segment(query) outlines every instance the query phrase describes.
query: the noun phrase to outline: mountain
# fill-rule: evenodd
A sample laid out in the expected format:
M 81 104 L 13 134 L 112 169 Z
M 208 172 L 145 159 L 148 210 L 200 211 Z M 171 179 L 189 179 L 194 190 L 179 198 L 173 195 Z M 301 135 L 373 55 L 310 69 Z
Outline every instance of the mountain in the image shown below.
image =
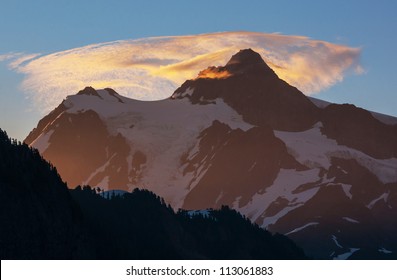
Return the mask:
M 281 80 L 255 51 L 248 49 L 236 53 L 225 66 L 210 67 L 200 72 L 197 78 L 184 82 L 169 99 L 148 102 L 129 99 L 120 95 L 111 89 L 98 90 L 88 87 L 76 94 L 68 97 L 48 115 L 42 119 L 26 139 L 26 143 L 40 150 L 41 154 L 56 166 L 63 179 L 71 186 L 88 184 L 107 190 L 117 189 L 129 191 L 137 187 L 148 189 L 163 197 L 175 209 L 181 208 L 195 210 L 220 207 L 227 205 L 239 211 L 261 227 L 285 234 L 295 241 L 313 258 L 396 258 L 397 244 L 394 237 L 397 233 L 397 223 L 394 218 L 397 213 L 397 120 L 392 117 L 383 117 L 348 104 L 332 104 L 308 98 L 296 88 Z
M 135 189 L 132 193 L 121 192 L 101 193 L 87 186 L 79 187 L 69 191 L 65 183 L 61 179 L 54 166 L 45 161 L 36 150 L 9 139 L 6 133 L 0 129 L 0 259 L 7 259 L 228 259 L 306 259 L 304 252 L 288 238 L 278 234 L 274 235 L 254 225 L 235 211 L 225 206 L 218 210 L 207 211 L 205 216 L 198 214 L 193 215 L 186 211 L 176 212 L 159 197 L 148 191 Z

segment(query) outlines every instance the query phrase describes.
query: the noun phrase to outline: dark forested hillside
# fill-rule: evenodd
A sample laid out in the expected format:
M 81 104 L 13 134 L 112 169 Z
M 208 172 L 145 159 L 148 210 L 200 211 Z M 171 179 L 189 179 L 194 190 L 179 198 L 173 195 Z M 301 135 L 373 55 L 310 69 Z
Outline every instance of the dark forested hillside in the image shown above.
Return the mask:
M 207 215 L 192 215 L 189 211 L 181 210 L 177 213 L 159 197 L 149 191 L 136 189 L 131 193 L 108 197 L 87 186 L 69 190 L 52 165 L 42 159 L 38 151 L 8 138 L 7 134 L 0 129 L 0 259 L 300 259 L 305 258 L 303 251 L 287 238 L 280 235 L 273 235 L 253 224 L 235 211 L 223 206 L 220 210 L 210 210 Z
M 95 258 L 126 259 L 299 259 L 304 258 L 303 251 L 287 238 L 280 235 L 273 235 L 253 224 L 234 210 L 224 207 L 219 210 L 209 210 L 207 215 L 195 215 L 182 209 L 175 214 L 171 207 L 166 205 L 162 199 L 149 191 L 136 189 L 131 193 L 105 198 L 89 187 L 79 187 L 71 191 L 72 195 L 82 208 L 88 227 L 89 235 L 96 244 Z
M 72 258 L 76 249 L 73 237 L 76 232 L 78 224 L 77 214 L 78 208 L 72 200 L 68 191 L 66 184 L 62 181 L 55 168 L 41 157 L 38 151 L 8 138 L 6 133 L 0 130 L 0 249 L 1 259 L 37 259 L 41 258 L 58 259 Z

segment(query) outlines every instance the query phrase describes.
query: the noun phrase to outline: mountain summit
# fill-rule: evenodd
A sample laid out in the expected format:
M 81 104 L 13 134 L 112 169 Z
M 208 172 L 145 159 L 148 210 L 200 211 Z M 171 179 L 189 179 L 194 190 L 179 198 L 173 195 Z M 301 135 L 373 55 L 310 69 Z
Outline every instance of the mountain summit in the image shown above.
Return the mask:
M 256 76 L 262 78 L 266 77 L 276 79 L 278 78 L 274 71 L 267 65 L 260 55 L 251 49 L 244 49 L 246 50 L 241 50 L 236 54 L 232 56 L 232 57 L 226 65 L 217 67 L 213 66 L 209 67 L 203 71 L 199 72 L 197 79 L 224 79 L 232 76 L 245 75 L 249 75 L 251 78 Z
M 233 56 L 226 66 L 206 68 L 197 78 L 184 82 L 169 99 L 149 102 L 134 100 L 120 96 L 111 89 L 99 90 L 89 88 L 83 91 L 89 93 L 69 96 L 53 111 L 41 120 L 25 141 L 30 145 L 39 149 L 42 155 L 54 164 L 64 180 L 71 186 L 87 184 L 109 190 L 114 189 L 132 190 L 136 187 L 149 189 L 162 197 L 175 208 L 193 209 L 216 208 L 226 204 L 239 211 L 263 228 L 286 234 L 304 248 L 309 256 L 316 258 L 363 258 L 367 256 L 384 259 L 397 251 L 397 220 L 397 125 L 382 122 L 369 112 L 351 105 L 330 104 L 318 106 L 297 89 L 277 77 L 257 53 L 251 50 L 243 50 Z
M 85 89 L 79 91 L 76 95 L 81 95 L 92 96 L 96 96 L 101 98 L 101 97 L 96 90 L 92 87 L 88 87 L 84 88 Z
M 264 61 L 259 54 L 250 49 L 240 51 L 232 57 L 225 67 L 210 67 L 200 73 L 198 78 L 186 81 L 172 96 L 173 99 L 187 98 L 194 104 L 205 104 L 213 102 L 218 98 L 222 99 L 237 112 L 249 123 L 262 126 L 267 125 L 280 130 L 292 130 L 297 131 L 309 128 L 317 121 L 319 113 L 319 109 L 300 91 L 279 78 Z M 208 75 L 209 71 L 214 75 Z M 202 72 L 206 72 L 205 76 Z M 223 78 L 216 78 L 219 76 Z
M 275 72 L 268 66 L 259 54 L 251 49 L 245 49 L 240 51 L 234 55 L 232 57 L 228 62 L 224 68 L 231 73 L 236 74 L 243 74 L 241 73 L 250 74 L 256 74 L 263 75 L 276 76 Z

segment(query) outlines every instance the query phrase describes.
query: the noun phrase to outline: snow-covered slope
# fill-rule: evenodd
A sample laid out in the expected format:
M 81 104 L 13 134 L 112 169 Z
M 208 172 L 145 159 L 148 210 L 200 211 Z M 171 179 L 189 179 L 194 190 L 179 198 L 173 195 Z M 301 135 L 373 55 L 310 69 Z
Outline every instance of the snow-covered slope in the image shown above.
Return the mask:
M 121 162 L 117 165 L 114 161 L 118 151 L 113 151 L 107 146 L 98 147 L 106 153 L 105 160 L 90 173 L 85 175 L 85 180 L 78 182 L 71 180 L 75 184 L 89 184 L 105 189 L 121 188 L 129 190 L 138 187 L 149 188 L 166 199 L 176 208 L 181 207 L 188 191 L 193 188 L 197 180 L 198 174 L 191 173 L 183 174 L 183 166 L 181 166 L 181 157 L 186 153 L 194 154 L 198 137 L 203 130 L 211 125 L 214 119 L 226 124 L 232 129 L 248 130 L 254 126 L 243 121 L 241 117 L 220 98 L 207 106 L 193 105 L 187 99 L 154 101 L 150 102 L 129 99 L 115 94 L 111 95 L 111 90 L 98 90 L 96 95 L 84 94 L 84 90 L 79 95 L 69 96 L 63 103 L 65 110 L 45 128 L 44 132 L 31 143 L 45 156 L 50 158 L 58 166 L 63 159 L 58 160 L 50 155 L 51 149 L 58 143 L 51 143 L 51 136 L 61 125 L 61 115 L 68 122 L 72 124 L 74 120 L 78 122 L 81 114 L 92 111 L 98 114 L 98 121 L 103 122 L 109 133 L 105 138 L 121 136 L 128 148 L 128 152 L 122 155 L 127 163 L 126 168 Z M 110 185 L 110 176 L 126 176 L 127 183 L 123 185 Z M 72 145 L 74 143 L 62 143 L 62 138 L 59 146 Z M 117 169 L 113 174 L 108 172 L 110 168 Z M 94 89 L 85 89 L 86 93 Z M 125 174 L 120 173 L 123 168 Z
M 310 100 L 297 90 L 278 78 L 257 54 L 251 50 L 243 50 L 234 56 L 225 67 L 211 67 L 204 71 L 215 73 L 185 82 L 169 99 L 149 102 L 129 99 L 121 96 L 111 89 L 97 90 L 89 87 L 69 97 L 39 123 L 26 139 L 26 143 L 38 148 L 44 157 L 52 162 L 71 188 L 82 183 L 108 190 L 117 189 L 129 191 L 136 187 L 149 189 L 161 196 L 175 208 L 198 210 L 228 205 L 236 209 L 261 226 L 273 231 L 286 234 L 304 248 L 309 255 L 317 258 L 376 257 L 392 256 L 397 250 L 397 243 L 393 237 L 397 232 L 397 223 L 394 218 L 397 214 L 397 126 L 381 122 L 366 111 L 350 105 L 339 105 Z

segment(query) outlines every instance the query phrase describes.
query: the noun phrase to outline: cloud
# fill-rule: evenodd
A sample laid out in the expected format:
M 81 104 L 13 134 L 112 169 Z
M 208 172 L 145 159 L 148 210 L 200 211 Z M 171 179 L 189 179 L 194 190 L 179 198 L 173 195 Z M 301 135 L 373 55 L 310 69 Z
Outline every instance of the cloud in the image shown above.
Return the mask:
M 0 62 L 4 61 L 13 60 L 14 60 L 24 55 L 24 53 L 18 52 L 9 52 L 11 53 L 4 54 L 0 54 Z
M 39 56 L 41 54 L 26 54 L 18 52 L 19 53 L 14 52 L 12 53 L 11 53 L 0 55 L 0 62 L 5 61 L 12 61 L 9 63 L 9 67 L 12 69 L 16 69 L 25 63 Z
M 210 66 L 218 66 L 226 64 L 230 57 L 241 49 L 250 48 L 260 53 L 264 59 L 280 77 L 307 94 L 317 93 L 341 81 L 348 72 L 362 73 L 362 69 L 359 63 L 360 49 L 311 39 L 307 37 L 248 32 L 224 32 L 187 36 L 156 37 L 143 39 L 117 41 L 91 45 L 41 56 L 35 54 L 30 56 L 19 54 L 13 57 L 0 56 L 0 60 L 13 59 L 9 64 L 13 70 L 25 75 L 22 87 L 41 111 L 47 112 L 55 107 L 68 95 L 73 94 L 88 85 L 98 88 L 111 87 L 123 95 L 142 100 L 155 100 L 169 97 L 184 80 L 196 78 L 199 72 Z
M 13 56 L 13 60 L 9 65 L 11 69 L 17 69 L 23 65 L 23 64 L 28 63 L 32 60 L 39 56 L 41 54 L 26 54 L 20 53 L 22 54 L 19 54 L 14 57 Z

